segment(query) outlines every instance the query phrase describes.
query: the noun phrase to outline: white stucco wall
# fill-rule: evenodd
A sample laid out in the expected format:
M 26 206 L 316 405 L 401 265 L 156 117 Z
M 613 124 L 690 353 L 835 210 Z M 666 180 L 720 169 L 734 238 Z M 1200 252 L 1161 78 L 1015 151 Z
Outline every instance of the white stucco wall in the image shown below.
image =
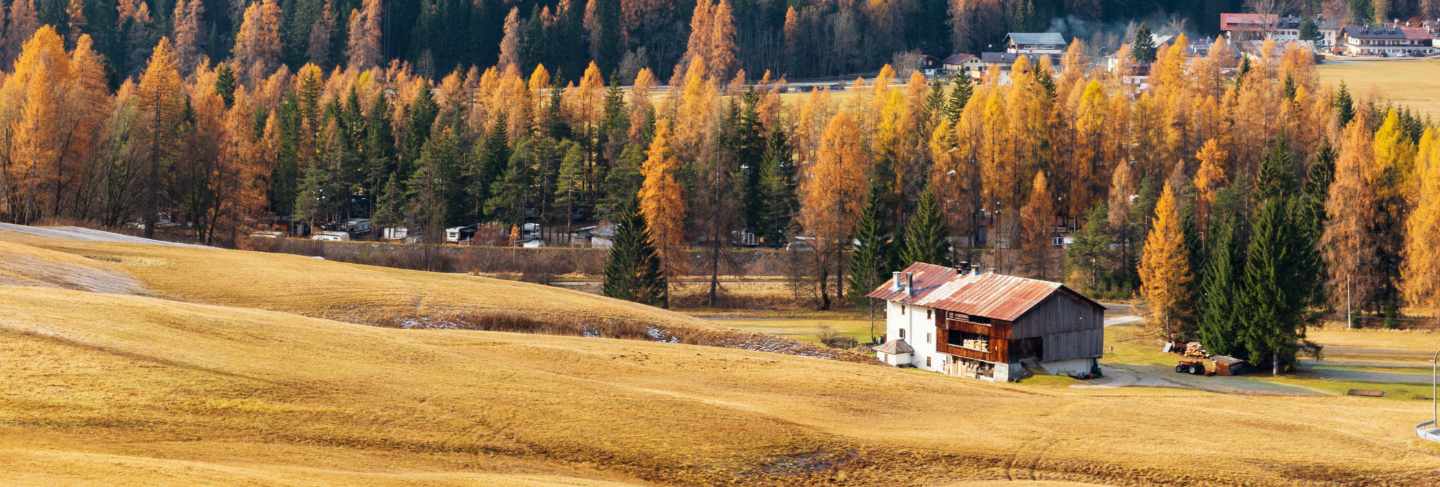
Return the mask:
M 933 311 L 923 307 L 905 305 L 895 302 L 888 302 L 886 312 L 886 340 L 902 338 L 915 350 L 910 363 L 920 369 L 938 372 L 943 371 L 946 356 L 937 352 L 937 343 L 942 338 L 935 336 Z M 927 319 L 927 312 L 933 313 Z M 927 357 L 929 362 L 927 367 Z M 899 333 L 903 330 L 904 334 Z

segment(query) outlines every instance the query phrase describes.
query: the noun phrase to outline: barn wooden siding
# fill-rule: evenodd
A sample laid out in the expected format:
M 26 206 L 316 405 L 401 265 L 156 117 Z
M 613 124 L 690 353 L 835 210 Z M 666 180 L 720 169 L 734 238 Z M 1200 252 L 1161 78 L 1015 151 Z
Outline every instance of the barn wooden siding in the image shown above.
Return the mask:
M 937 351 L 960 357 L 996 363 L 1008 363 L 1008 354 L 1009 332 L 1012 325 L 1006 322 L 994 322 L 990 324 L 979 324 L 957 319 L 951 319 L 943 310 L 937 320 Z M 958 330 L 987 336 L 989 340 L 989 352 L 982 352 L 948 344 L 948 330 Z
M 1061 288 L 1017 320 L 1010 331 L 1010 338 L 1015 340 L 1037 337 L 1043 338 L 1043 362 L 1084 358 L 1099 358 L 1103 354 L 1104 308 L 1075 294 L 1067 288 Z

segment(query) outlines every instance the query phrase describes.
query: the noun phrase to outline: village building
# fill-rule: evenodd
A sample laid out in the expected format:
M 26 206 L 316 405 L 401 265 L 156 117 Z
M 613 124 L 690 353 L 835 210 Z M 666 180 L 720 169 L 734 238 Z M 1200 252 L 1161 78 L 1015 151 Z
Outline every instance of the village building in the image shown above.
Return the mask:
M 985 66 L 977 56 L 969 53 L 957 53 L 945 58 L 942 62 L 942 69 L 949 74 L 957 74 L 961 72 L 966 72 L 973 78 L 979 79 L 979 74 L 983 74 Z
M 1344 53 L 1348 56 L 1411 57 L 1427 56 L 1435 53 L 1434 38 L 1427 28 L 1419 27 L 1372 26 L 1352 26 L 1344 28 Z
M 1008 33 L 1006 39 L 1006 53 L 1018 55 L 1031 55 L 1035 56 L 1048 55 L 1057 58 L 1064 53 L 1068 46 L 1064 38 L 1060 33 L 1051 32 L 1043 33 Z
M 1242 42 L 1272 40 L 1283 42 L 1298 40 L 1301 21 L 1298 17 L 1288 16 L 1283 17 L 1273 14 L 1247 13 L 1222 13 L 1220 17 L 1220 30 L 1233 42 Z
M 1004 382 L 1018 380 L 1031 372 L 1090 377 L 1098 371 L 1098 361 L 1103 351 L 1104 306 L 1059 283 L 991 273 L 967 272 L 955 268 L 917 262 L 891 278 L 866 296 L 887 302 L 885 344 L 875 348 L 877 359 L 892 366 L 912 367 L 957 376 Z

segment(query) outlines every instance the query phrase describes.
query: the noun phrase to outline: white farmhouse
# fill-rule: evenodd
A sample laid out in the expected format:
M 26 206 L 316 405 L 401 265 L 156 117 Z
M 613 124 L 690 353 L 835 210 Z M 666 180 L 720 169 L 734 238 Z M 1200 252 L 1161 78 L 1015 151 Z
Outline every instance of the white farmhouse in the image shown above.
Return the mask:
M 1103 347 L 1104 306 L 1058 283 L 991 273 L 966 273 L 954 268 L 916 262 L 867 295 L 887 302 L 885 344 L 875 348 L 878 360 L 893 366 L 906 366 L 950 375 L 1000 381 L 1018 380 L 1030 371 L 1053 374 L 1089 377 L 1096 374 Z

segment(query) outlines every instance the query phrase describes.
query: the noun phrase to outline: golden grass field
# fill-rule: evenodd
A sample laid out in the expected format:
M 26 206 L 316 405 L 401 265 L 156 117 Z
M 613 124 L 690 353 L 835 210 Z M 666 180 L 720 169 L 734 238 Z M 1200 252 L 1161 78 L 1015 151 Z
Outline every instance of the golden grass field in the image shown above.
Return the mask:
M 1175 389 L 1075 389 L 1069 380 L 997 385 L 870 365 L 734 349 L 644 341 L 461 330 L 411 330 L 347 323 L 355 305 L 408 311 L 426 306 L 535 311 L 539 304 L 568 307 L 535 318 L 550 321 L 594 314 L 708 328 L 715 323 L 548 288 L 506 283 L 231 251 L 4 238 L 0 262 L 22 255 L 133 279 L 148 296 L 96 293 L 27 265 L 0 288 L 0 484 L 480 484 L 487 485 L 716 484 L 995 485 L 1015 479 L 1102 484 L 1424 484 L 1440 469 L 1440 448 L 1415 439 L 1412 428 L 1430 411 L 1428 402 L 1350 398 L 1222 395 Z M 350 296 L 334 281 L 381 288 Z
M 1430 59 L 1409 60 L 1333 61 L 1317 66 L 1317 73 L 1324 86 L 1337 87 L 1342 80 L 1356 98 L 1371 96 L 1406 106 L 1432 118 L 1440 117 L 1440 60 Z

